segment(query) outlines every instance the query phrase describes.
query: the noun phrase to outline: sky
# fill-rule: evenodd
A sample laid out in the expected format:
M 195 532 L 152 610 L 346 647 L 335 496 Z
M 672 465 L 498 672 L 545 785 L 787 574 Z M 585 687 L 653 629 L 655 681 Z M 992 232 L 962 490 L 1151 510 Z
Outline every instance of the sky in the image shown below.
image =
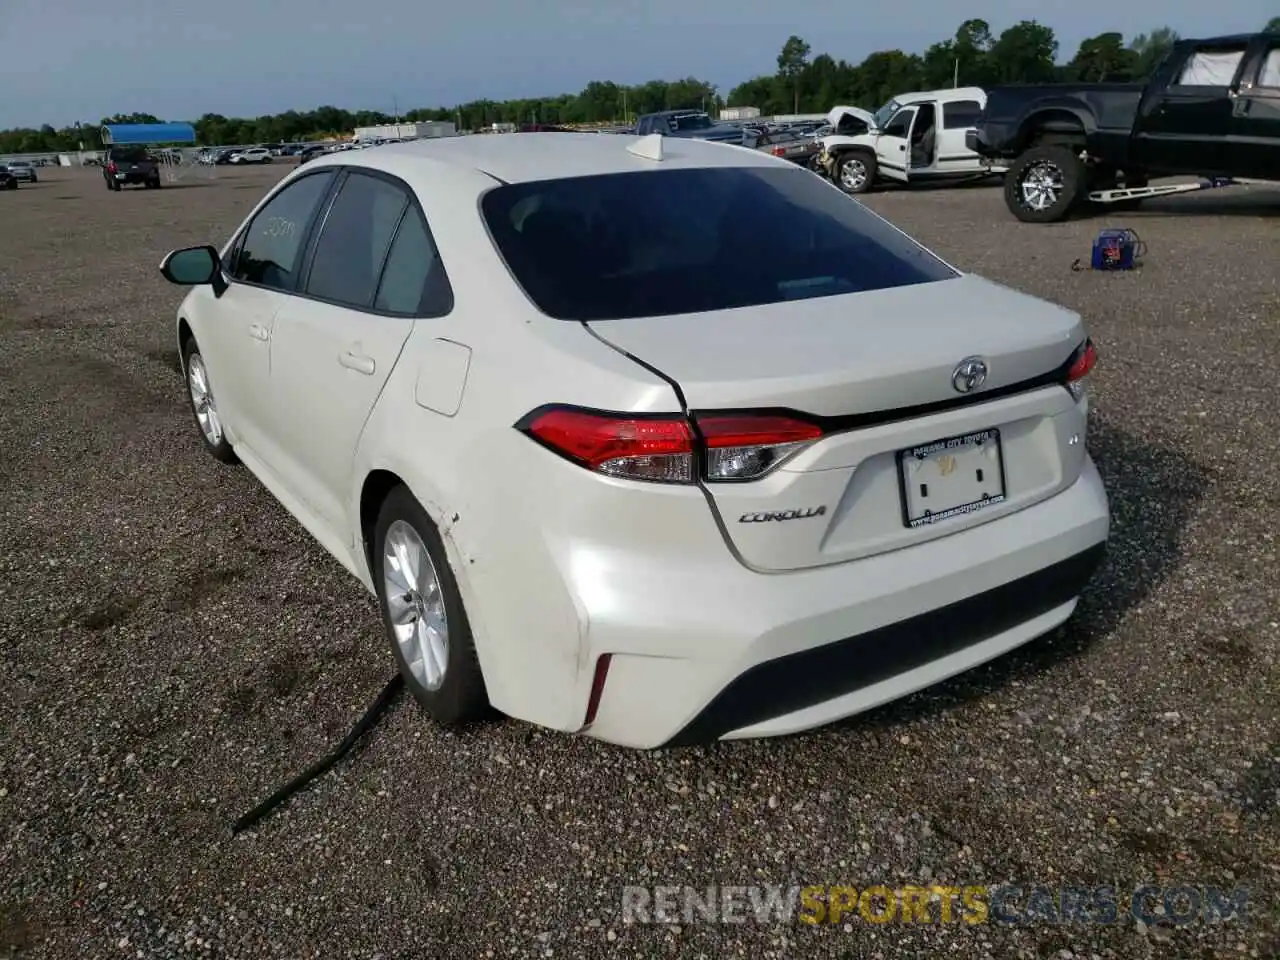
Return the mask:
M 1070 58 L 1082 38 L 1113 29 L 1130 36 L 1167 24 L 1186 37 L 1257 31 L 1279 10 L 1272 0 L 1240 0 L 1222 7 L 1199 0 L 1139 0 L 1126 4 L 1081 4 L 1058 0 L 989 0 L 973 8 L 936 0 L 877 5 L 821 0 L 542 0 L 112 0 L 0 0 L 0 129 L 49 123 L 59 127 L 117 113 L 148 112 L 167 120 L 194 120 L 206 112 L 243 117 L 325 105 L 396 112 L 422 106 L 449 106 L 483 97 L 497 100 L 576 92 L 592 79 L 629 83 L 692 76 L 717 84 L 723 94 L 748 77 L 775 71 L 778 51 L 791 33 L 809 42 L 813 51 L 856 62 L 875 50 L 899 48 L 914 53 L 951 36 L 964 18 L 982 17 L 996 33 L 1020 19 L 1035 19 L 1056 29 L 1062 61 Z

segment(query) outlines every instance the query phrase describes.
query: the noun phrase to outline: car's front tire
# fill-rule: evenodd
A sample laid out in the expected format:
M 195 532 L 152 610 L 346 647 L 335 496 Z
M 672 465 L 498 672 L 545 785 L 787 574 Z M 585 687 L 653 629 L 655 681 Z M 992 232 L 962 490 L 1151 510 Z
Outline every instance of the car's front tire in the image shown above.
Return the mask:
M 208 372 L 198 346 L 194 338 L 187 338 L 182 349 L 182 366 L 186 382 L 189 403 L 204 446 L 213 458 L 225 464 L 237 464 L 239 460 L 227 438 L 224 425 L 211 388 Z
M 490 707 L 466 612 L 439 531 L 407 487 L 401 486 L 392 489 L 382 504 L 375 526 L 371 567 L 386 633 L 405 685 L 418 703 L 438 724 L 453 725 L 482 718 Z
M 877 162 L 875 156 L 868 151 L 854 150 L 841 155 L 837 159 L 835 165 L 835 182 L 845 192 L 852 195 L 864 194 L 871 189 L 877 174 Z

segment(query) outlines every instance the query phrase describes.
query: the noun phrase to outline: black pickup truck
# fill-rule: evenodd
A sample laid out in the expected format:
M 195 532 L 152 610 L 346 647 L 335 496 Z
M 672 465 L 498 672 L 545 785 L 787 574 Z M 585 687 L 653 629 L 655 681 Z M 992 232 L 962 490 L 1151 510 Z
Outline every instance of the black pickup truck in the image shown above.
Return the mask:
M 979 155 L 1006 163 L 1005 198 L 1010 211 L 1021 221 L 1041 223 L 1065 219 L 1074 207 L 1089 200 L 1134 204 L 1149 195 L 1178 188 L 1149 188 L 1150 178 L 1183 175 L 1205 177 L 1214 186 L 1229 178 L 1280 180 L 1280 34 L 1250 34 L 1177 42 L 1146 84 L 1069 84 L 1004 86 L 989 90 L 984 111 L 965 143 Z

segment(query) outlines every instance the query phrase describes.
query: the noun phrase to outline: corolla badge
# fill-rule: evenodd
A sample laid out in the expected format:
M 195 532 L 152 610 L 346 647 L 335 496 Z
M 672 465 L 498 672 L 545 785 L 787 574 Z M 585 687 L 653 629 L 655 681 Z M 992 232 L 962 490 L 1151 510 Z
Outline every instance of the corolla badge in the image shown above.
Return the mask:
M 738 522 L 743 523 L 770 522 L 779 522 L 825 516 L 826 510 L 825 504 L 814 507 L 800 508 L 777 511 L 751 512 L 742 514 Z
M 980 388 L 988 376 L 988 368 L 986 363 L 981 357 L 973 356 L 961 360 L 953 372 L 952 379 L 952 384 L 955 390 L 960 393 L 968 393 Z

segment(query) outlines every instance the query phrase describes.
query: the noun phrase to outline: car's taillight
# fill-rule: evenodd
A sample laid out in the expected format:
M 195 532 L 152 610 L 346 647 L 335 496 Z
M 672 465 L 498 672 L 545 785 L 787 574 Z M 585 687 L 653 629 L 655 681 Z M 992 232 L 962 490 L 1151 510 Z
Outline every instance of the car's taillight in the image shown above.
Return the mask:
M 785 148 L 780 146 L 775 146 L 770 151 L 773 156 L 778 157 L 784 157 L 786 152 Z
M 656 482 L 693 484 L 701 462 L 701 477 L 709 482 L 738 482 L 760 479 L 822 435 L 820 427 L 791 417 L 772 414 L 704 414 L 696 417 L 696 431 L 684 416 L 613 414 L 570 407 L 552 407 L 533 412 L 516 426 L 549 449 L 587 469 L 615 477 Z
M 1078 349 L 1073 357 L 1066 376 L 1066 384 L 1073 397 L 1078 401 L 1084 396 L 1087 388 L 1086 379 L 1095 367 L 1098 360 L 1098 353 L 1090 338 L 1086 339 L 1085 343 Z
M 107 164 L 107 171 L 113 174 L 117 172 L 117 167 L 116 162 L 112 161 Z
M 738 415 L 704 415 L 696 417 L 696 424 L 706 446 L 704 477 L 709 481 L 741 481 L 758 479 L 771 471 L 805 447 L 822 436 L 822 430 L 818 426 L 781 415 L 742 414 Z
M 533 414 L 521 428 L 545 446 L 593 471 L 616 477 L 660 482 L 691 483 L 694 476 L 694 439 L 687 421 L 678 415 L 657 417 L 600 413 L 570 408 L 553 408 Z

